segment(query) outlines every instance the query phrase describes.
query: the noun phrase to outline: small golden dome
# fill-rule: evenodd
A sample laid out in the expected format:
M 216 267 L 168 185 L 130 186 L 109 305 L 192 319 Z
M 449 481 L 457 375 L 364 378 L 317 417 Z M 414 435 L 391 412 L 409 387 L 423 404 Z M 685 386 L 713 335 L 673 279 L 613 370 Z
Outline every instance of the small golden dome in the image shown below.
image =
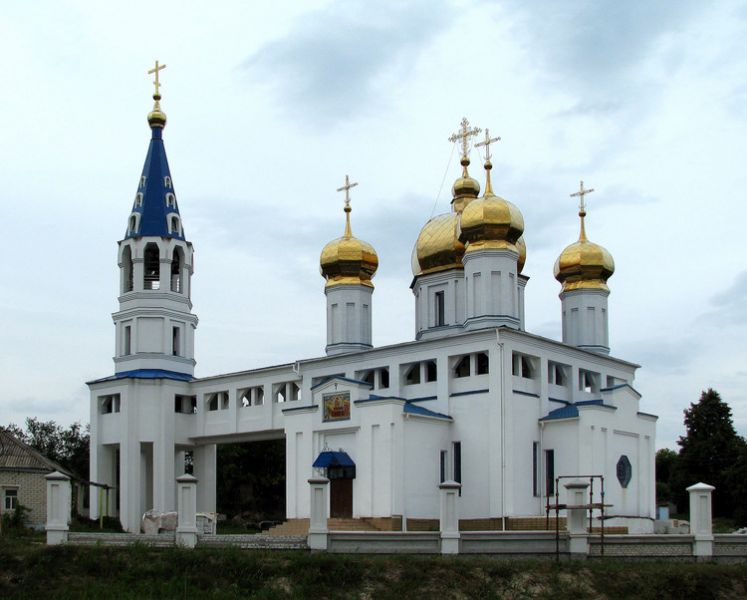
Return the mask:
M 468 168 L 470 161 L 469 156 L 463 155 L 460 162 L 463 168 L 462 176 L 455 181 L 452 188 L 452 205 L 455 212 L 461 214 L 463 210 L 470 202 L 478 197 L 480 192 L 480 185 L 478 181 L 471 177 L 468 172 Z
M 516 245 L 518 239 L 522 236 L 524 229 L 524 221 L 520 210 L 514 204 L 493 194 L 490 177 L 491 163 L 488 159 L 485 164 L 486 174 L 486 188 L 483 197 L 469 203 L 465 208 L 461 217 L 461 228 L 460 239 L 466 246 L 466 253 L 486 248 L 499 249 L 509 248 L 518 252 Z
M 453 212 L 439 215 L 429 220 L 421 230 L 416 243 L 416 254 L 420 270 L 415 275 L 426 274 L 456 268 L 463 268 L 462 261 L 465 248 L 458 238 L 458 225 L 459 215 Z
M 562 292 L 580 289 L 600 290 L 609 291 L 606 281 L 614 272 L 615 267 L 613 257 L 605 248 L 588 240 L 586 236 L 584 219 L 586 215 L 585 209 L 578 213 L 581 220 L 579 240 L 565 248 L 561 253 L 554 266 L 554 276 L 562 285 Z
M 517 271 L 519 274 L 522 272 L 526 262 L 527 250 L 526 243 L 522 235 L 517 241 L 515 245 L 516 245 L 519 255 L 517 266 Z
M 152 111 L 148 115 L 148 122 L 151 128 L 156 127 L 164 128 L 166 124 L 167 120 L 166 114 L 161 111 L 160 104 L 161 94 L 153 94 L 154 106 Z
M 371 280 L 376 272 L 378 265 L 378 257 L 373 247 L 369 244 L 352 236 L 350 225 L 350 206 L 346 205 L 344 210 L 346 214 L 346 223 L 344 235 L 330 242 L 323 248 L 320 258 L 320 270 L 322 275 L 326 280 L 325 288 L 339 285 L 362 285 L 373 287 Z

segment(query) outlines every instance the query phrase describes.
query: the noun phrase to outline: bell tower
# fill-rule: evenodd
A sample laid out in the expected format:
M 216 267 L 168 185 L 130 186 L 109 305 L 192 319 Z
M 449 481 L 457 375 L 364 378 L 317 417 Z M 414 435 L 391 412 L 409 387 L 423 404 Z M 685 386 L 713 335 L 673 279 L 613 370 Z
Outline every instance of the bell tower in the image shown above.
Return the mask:
M 115 372 L 120 375 L 143 370 L 167 371 L 192 376 L 194 371 L 194 332 L 199 321 L 191 311 L 191 277 L 193 273 L 193 246 L 186 238 L 163 141 L 163 132 L 167 119 L 161 108 L 159 73 L 165 66 L 157 63 L 149 73 L 155 75 L 154 107 L 148 116 L 151 138 L 143 169 L 128 220 L 124 238 L 118 242 L 118 263 L 120 271 L 119 310 L 112 315 L 115 326 Z

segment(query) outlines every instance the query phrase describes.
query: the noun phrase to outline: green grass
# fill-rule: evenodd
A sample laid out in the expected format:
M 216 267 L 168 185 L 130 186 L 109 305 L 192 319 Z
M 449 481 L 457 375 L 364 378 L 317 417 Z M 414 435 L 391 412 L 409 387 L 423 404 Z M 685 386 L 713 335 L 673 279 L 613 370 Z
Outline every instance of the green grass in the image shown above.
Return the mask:
M 730 565 L 665 563 L 576 562 L 557 565 L 551 561 L 506 561 L 488 557 L 386 556 L 313 554 L 306 552 L 263 552 L 234 549 L 157 549 L 138 545 L 126 548 L 98 547 L 46 547 L 39 537 L 0 539 L 0 598 L 89 599 L 255 598 L 259 599 L 316 598 L 436 599 L 463 598 L 497 599 L 541 598 L 551 600 L 606 598 L 635 598 L 639 600 L 677 598 L 722 599 L 747 597 L 747 565 Z

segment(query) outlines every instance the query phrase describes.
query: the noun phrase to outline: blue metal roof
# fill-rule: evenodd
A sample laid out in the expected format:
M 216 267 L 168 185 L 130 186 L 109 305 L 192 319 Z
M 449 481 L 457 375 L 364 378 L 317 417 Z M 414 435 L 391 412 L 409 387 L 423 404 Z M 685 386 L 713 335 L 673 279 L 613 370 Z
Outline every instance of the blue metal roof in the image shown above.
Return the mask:
M 544 417 L 539 420 L 543 421 L 574 418 L 579 416 L 578 408 L 574 405 L 568 405 L 551 411 Z
M 355 463 L 345 451 L 322 451 L 312 465 L 313 468 L 343 467 L 355 467 Z
M 128 229 L 126 237 L 131 238 L 147 236 L 155 236 L 184 239 L 184 230 L 182 225 L 181 231 L 169 231 L 167 216 L 174 213 L 179 215 L 179 211 L 162 136 L 163 131 L 162 127 L 151 127 L 152 135 L 132 211 L 140 215 L 139 225 L 135 231 Z M 167 196 L 171 204 L 167 205 Z
M 403 408 L 403 412 L 407 414 L 411 414 L 436 418 L 452 421 L 453 419 L 448 415 L 434 411 L 428 409 L 417 405 L 410 402 L 406 402 Z
M 112 376 L 107 377 L 87 382 L 88 384 L 92 384 L 129 378 L 138 379 L 168 379 L 189 382 L 194 380 L 193 376 L 188 374 L 175 372 L 161 369 L 139 369 L 120 372 Z

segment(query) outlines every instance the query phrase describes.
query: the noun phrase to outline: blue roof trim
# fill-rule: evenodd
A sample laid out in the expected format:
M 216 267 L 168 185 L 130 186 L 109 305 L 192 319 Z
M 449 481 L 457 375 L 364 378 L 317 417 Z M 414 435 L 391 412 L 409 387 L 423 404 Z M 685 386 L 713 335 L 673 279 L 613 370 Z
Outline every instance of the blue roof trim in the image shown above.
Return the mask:
M 394 400 L 403 402 L 407 402 L 407 400 L 403 398 L 394 396 L 381 396 L 370 394 L 369 398 L 356 400 L 352 403 L 357 404 L 361 404 L 380 401 L 385 400 Z
M 338 376 L 331 376 L 324 379 L 309 389 L 314 390 L 321 386 L 325 385 L 331 381 L 336 380 L 342 381 L 354 384 L 368 387 L 373 390 L 373 385 L 367 382 L 344 377 Z
M 526 396 L 537 398 L 541 397 L 537 394 L 513 389 L 513 393 Z
M 547 399 L 552 402 L 561 403 L 565 405 L 568 405 L 572 403 L 566 400 L 563 400 L 550 397 Z
M 181 233 L 169 231 L 167 215 L 174 213 L 179 215 L 179 211 L 162 136 L 163 129 L 159 127 L 151 127 L 152 134 L 141 177 L 137 190 L 137 194 L 142 194 L 142 202 L 133 206 L 132 212 L 140 215 L 140 221 L 137 231 L 128 231 L 126 238 L 134 238 L 146 236 L 157 236 L 184 240 L 184 229 L 182 224 Z M 174 194 L 174 206 L 167 206 L 167 194 Z
M 340 451 L 322 451 L 312 465 L 313 468 L 343 467 L 355 467 L 355 463 L 346 452 Z
M 640 412 L 637 412 L 637 415 L 646 417 L 650 417 L 658 420 L 658 415 L 654 415 L 649 413 L 642 412 L 638 411 Z
M 643 395 L 639 392 L 628 383 L 624 383 L 600 389 L 602 390 L 599 391 L 604 392 L 613 391 L 619 389 L 627 387 L 627 388 L 631 389 L 634 393 L 640 397 Z
M 403 409 L 403 413 L 429 417 L 442 419 L 449 421 L 453 421 L 452 417 L 448 415 L 441 413 L 436 412 L 416 405 L 409 401 L 405 403 Z
M 578 409 L 575 405 L 569 405 L 561 407 L 550 412 L 546 416 L 541 418 L 540 421 L 546 421 L 564 419 L 578 418 L 579 414 Z
M 579 401 L 574 404 L 577 406 L 590 406 L 590 405 L 613 409 L 613 410 L 617 410 L 616 406 L 605 404 L 603 400 L 599 399 L 595 400 Z
M 429 396 L 421 397 L 417 398 L 407 399 L 408 402 L 417 402 L 426 401 L 437 400 L 438 396 L 436 395 L 432 395 L 434 396 Z
M 450 397 L 456 397 L 470 395 L 485 393 L 489 392 L 489 389 L 478 389 L 480 390 L 475 390 L 459 392 L 455 392 L 450 394 Z
M 93 384 L 102 382 L 119 380 L 128 378 L 137 379 L 167 379 L 179 381 L 190 382 L 196 380 L 193 376 L 185 373 L 181 373 L 160 369 L 138 369 L 136 370 L 127 371 L 116 373 L 115 375 L 87 382 L 89 384 Z
M 319 405 L 313 404 L 315 405 L 307 405 L 298 407 L 294 407 L 285 409 L 281 409 L 283 413 L 287 413 L 297 411 L 311 410 L 313 409 L 315 410 L 319 408 Z

